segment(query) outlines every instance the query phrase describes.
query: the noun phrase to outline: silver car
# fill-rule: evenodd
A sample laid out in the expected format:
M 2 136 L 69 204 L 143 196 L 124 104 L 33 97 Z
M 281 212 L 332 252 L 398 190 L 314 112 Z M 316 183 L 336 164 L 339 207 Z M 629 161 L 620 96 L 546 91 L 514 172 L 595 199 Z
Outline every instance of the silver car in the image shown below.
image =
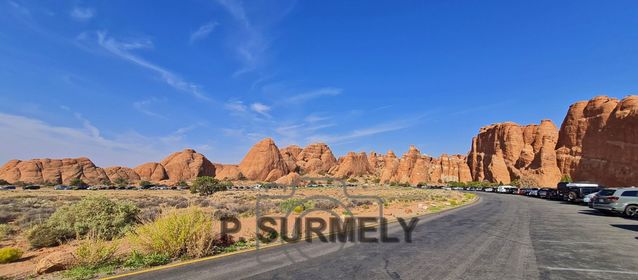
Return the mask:
M 593 208 L 608 213 L 621 213 L 628 217 L 632 217 L 637 216 L 638 208 L 638 188 L 633 187 L 631 188 L 625 188 L 613 190 L 614 189 L 602 190 L 600 191 L 593 202 Z

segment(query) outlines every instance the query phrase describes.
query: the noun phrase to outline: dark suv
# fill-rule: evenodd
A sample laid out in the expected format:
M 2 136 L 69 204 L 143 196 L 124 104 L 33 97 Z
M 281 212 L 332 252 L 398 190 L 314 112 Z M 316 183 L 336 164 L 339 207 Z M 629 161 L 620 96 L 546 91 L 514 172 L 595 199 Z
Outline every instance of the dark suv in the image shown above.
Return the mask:
M 593 183 L 572 183 L 560 182 L 557 187 L 557 197 L 562 200 L 571 202 L 578 203 L 582 202 L 584 197 L 589 194 L 600 191 L 600 185 Z

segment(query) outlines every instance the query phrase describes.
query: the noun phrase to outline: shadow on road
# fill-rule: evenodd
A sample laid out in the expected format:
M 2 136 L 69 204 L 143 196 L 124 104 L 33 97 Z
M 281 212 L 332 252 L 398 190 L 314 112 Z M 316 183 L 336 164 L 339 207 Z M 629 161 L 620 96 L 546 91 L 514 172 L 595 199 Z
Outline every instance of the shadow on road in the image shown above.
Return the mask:
M 597 216 L 612 216 L 614 215 L 606 214 L 605 214 L 597 210 L 582 210 L 578 212 L 581 214 L 583 214 Z
M 611 224 L 611 226 L 627 230 L 634 231 L 638 232 L 638 225 L 633 225 L 615 224 Z

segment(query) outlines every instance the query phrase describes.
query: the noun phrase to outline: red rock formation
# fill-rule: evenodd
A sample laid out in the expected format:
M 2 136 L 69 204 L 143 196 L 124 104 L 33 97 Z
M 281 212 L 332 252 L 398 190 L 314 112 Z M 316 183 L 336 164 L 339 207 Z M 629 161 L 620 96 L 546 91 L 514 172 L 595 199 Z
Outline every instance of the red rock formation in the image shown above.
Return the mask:
M 298 173 L 292 172 L 291 173 L 276 180 L 275 183 L 278 184 L 288 186 L 297 186 L 302 182 L 302 178 Z
M 374 174 L 374 170 L 370 165 L 368 161 L 367 156 L 365 152 L 357 153 L 353 152 L 349 152 L 346 156 L 341 157 L 338 162 L 338 165 L 334 166 L 329 172 L 335 177 L 340 178 L 355 177 Z
M 465 157 L 460 155 L 443 155 L 437 159 L 426 155 L 422 155 L 416 147 L 411 146 L 407 153 L 403 155 L 401 159 L 397 159 L 396 155 L 391 150 L 384 158 L 383 168 L 380 171 L 380 182 L 385 183 L 393 182 L 400 183 L 407 183 L 412 185 L 416 185 L 420 183 L 433 184 L 439 184 L 449 182 L 464 182 L 471 181 L 470 169 L 467 165 Z
M 288 170 L 292 171 L 299 172 L 299 168 L 296 162 L 297 162 L 298 155 L 302 152 L 302 148 L 296 145 L 291 145 L 280 150 L 282 156 L 288 168 Z
M 398 175 L 397 175 L 400 164 L 400 161 L 394 153 L 393 151 L 389 150 L 383 159 L 383 167 L 380 172 L 380 178 L 379 178 L 382 183 L 387 183 L 395 181 L 393 180 L 398 180 Z
M 105 171 L 110 181 L 113 182 L 119 178 L 125 179 L 128 183 L 132 183 L 140 181 L 140 176 L 132 169 L 127 167 L 123 167 L 115 166 L 117 167 L 112 167 L 104 168 Z
M 271 138 L 266 138 L 254 145 L 240 163 L 239 168 L 243 175 L 250 180 L 273 181 L 289 173 L 288 166 L 284 160 L 278 148 Z
M 238 165 L 230 165 L 218 164 L 214 164 L 215 166 L 215 178 L 219 180 L 238 180 L 243 179 L 243 176 L 240 170 Z
M 591 181 L 610 186 L 623 186 L 638 185 L 638 115 L 638 96 L 628 96 L 621 101 L 604 96 L 598 96 L 589 101 L 577 102 L 570 107 L 561 127 L 559 139 L 557 146 L 557 162 L 563 174 L 568 174 L 575 180 L 582 180 Z
M 98 184 L 108 180 L 108 177 L 104 170 L 95 166 L 91 160 L 84 158 L 48 159 L 36 159 L 23 161 L 19 160 L 12 160 L 8 162 L 0 168 L 0 178 L 9 182 L 16 182 L 18 181 L 30 183 L 47 183 L 59 184 L 63 183 L 67 184 L 74 179 L 80 179 L 87 183 L 94 184 Z
M 330 148 L 326 144 L 322 143 L 314 143 L 316 144 L 311 144 L 304 148 L 296 157 L 296 165 L 299 166 L 301 174 L 306 174 L 319 175 L 327 173 L 330 169 L 337 165 L 337 161 Z
M 511 122 L 492 125 L 481 128 L 478 136 L 473 139 L 471 150 L 467 161 L 475 181 L 482 181 L 501 182 L 507 184 L 516 179 L 528 179 L 533 180 L 540 186 L 555 186 L 560 179 L 561 175 L 556 162 L 556 154 L 554 148 L 558 139 L 558 132 L 556 126 L 549 120 L 543 120 L 540 125 L 521 126 Z
M 159 182 L 168 179 L 168 176 L 163 166 L 159 163 L 153 162 L 148 162 L 150 163 L 145 163 L 134 168 L 134 171 L 139 175 L 141 180 L 153 182 Z
M 168 157 L 161 161 L 161 164 L 164 168 L 168 176 L 168 180 L 172 182 L 185 181 L 191 181 L 197 177 L 206 176 L 215 177 L 215 166 L 203 155 L 192 149 L 186 149 L 180 152 L 176 152 L 168 156 Z

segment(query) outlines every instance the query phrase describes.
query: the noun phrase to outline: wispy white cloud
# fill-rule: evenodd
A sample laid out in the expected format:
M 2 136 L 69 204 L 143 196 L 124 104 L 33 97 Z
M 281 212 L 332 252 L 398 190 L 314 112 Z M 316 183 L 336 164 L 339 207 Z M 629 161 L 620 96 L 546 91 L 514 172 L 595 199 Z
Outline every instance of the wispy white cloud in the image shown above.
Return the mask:
M 232 100 L 234 101 L 230 101 L 225 104 L 225 108 L 235 113 L 243 113 L 247 112 L 247 107 L 242 101 Z
M 206 100 L 211 100 L 202 91 L 200 86 L 184 80 L 180 77 L 172 72 L 166 69 L 145 60 L 137 56 L 130 52 L 131 50 L 147 48 L 151 48 L 153 46 L 151 41 L 147 39 L 141 39 L 130 41 L 119 41 L 111 37 L 108 37 L 105 32 L 97 32 L 99 46 L 110 52 L 110 53 L 137 65 L 157 73 L 163 80 L 167 84 L 177 90 L 188 93 L 199 99 Z
M 155 103 L 163 101 L 154 97 L 144 100 L 138 101 L 133 103 L 133 107 L 140 112 L 149 116 L 163 119 L 167 119 L 166 116 L 162 115 L 151 110 L 149 107 Z
M 202 122 L 199 122 L 194 124 L 187 126 L 179 128 L 170 134 L 166 136 L 158 138 L 164 143 L 164 144 L 173 146 L 178 144 L 182 142 L 185 138 L 186 134 L 200 127 L 206 126 L 206 123 Z
M 218 0 L 217 2 L 230 14 L 239 25 L 240 28 L 237 34 L 240 39 L 236 46 L 235 50 L 242 63 L 242 67 L 233 74 L 234 78 L 241 75 L 255 70 L 261 61 L 263 55 L 269 47 L 270 43 L 265 37 L 262 31 L 256 26 L 252 22 L 248 16 L 242 2 L 229 0 Z
M 320 134 L 312 135 L 306 139 L 310 142 L 323 142 L 331 144 L 337 144 L 351 141 L 360 138 L 404 129 L 416 125 L 421 117 L 420 117 L 397 120 L 390 122 L 382 123 L 368 127 L 353 130 L 350 132 L 343 134 Z
M 270 117 L 269 113 L 271 109 L 271 107 L 261 103 L 257 102 L 256 103 L 252 103 L 250 106 L 251 110 L 257 113 L 267 117 Z
M 89 20 L 94 17 L 95 13 L 95 9 L 87 8 L 75 7 L 70 11 L 70 16 L 74 19 L 80 21 L 85 21 Z
M 190 38 L 190 42 L 191 44 L 195 42 L 206 38 L 219 24 L 218 22 L 213 21 L 205 24 L 199 27 L 195 32 L 191 33 Z
M 325 96 L 336 96 L 342 94 L 343 90 L 339 88 L 327 87 L 305 92 L 287 98 L 287 102 L 292 103 L 300 103 L 305 102 L 309 100 Z
M 200 123 L 178 129 L 166 136 L 145 136 L 133 131 L 106 137 L 101 130 L 81 114 L 77 113 L 73 114 L 79 122 L 79 126 L 61 126 L 48 123 L 39 119 L 6 113 L 0 113 L 0 135 L 3 135 L 2 140 L 3 149 L 0 149 L 0 161 L 6 161 L 10 159 L 53 158 L 61 158 L 85 156 L 91 158 L 99 166 L 106 166 L 119 165 L 134 166 L 149 161 L 156 161 L 168 154 L 184 147 L 199 147 L 207 144 L 192 145 L 184 141 L 186 134 L 206 124 Z

